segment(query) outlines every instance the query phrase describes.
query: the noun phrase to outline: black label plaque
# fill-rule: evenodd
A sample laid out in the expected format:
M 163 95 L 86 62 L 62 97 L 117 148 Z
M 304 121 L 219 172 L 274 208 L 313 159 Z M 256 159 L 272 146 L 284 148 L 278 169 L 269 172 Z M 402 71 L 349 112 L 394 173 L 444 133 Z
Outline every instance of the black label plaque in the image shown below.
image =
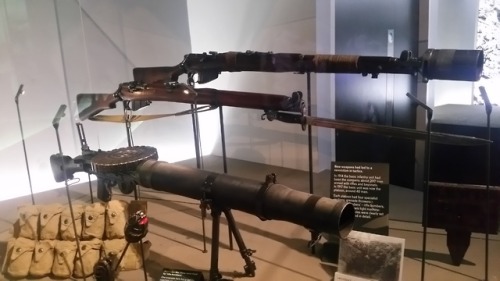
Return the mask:
M 159 280 L 160 281 L 203 281 L 205 280 L 203 274 L 199 271 L 184 270 L 174 269 L 169 269 L 165 268 L 163 271 L 162 275 Z
M 385 163 L 369 163 L 347 162 L 332 162 L 331 195 L 332 198 L 346 200 L 354 205 L 356 214 L 356 218 L 354 228 L 356 230 L 383 235 L 388 235 L 389 189 L 389 164 Z

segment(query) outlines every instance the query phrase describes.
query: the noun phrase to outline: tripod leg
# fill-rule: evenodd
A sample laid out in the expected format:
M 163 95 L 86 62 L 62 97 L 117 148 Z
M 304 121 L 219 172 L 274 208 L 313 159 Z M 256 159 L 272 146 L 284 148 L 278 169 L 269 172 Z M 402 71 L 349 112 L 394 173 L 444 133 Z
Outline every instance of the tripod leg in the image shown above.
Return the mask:
M 212 232 L 211 255 L 211 263 L 209 277 L 209 281 L 216 281 L 221 280 L 222 277 L 218 269 L 219 248 L 220 224 L 220 220 L 221 212 L 219 209 L 212 206 L 211 210 L 212 222 Z
M 127 242 L 127 243 L 122 253 L 117 262 L 113 271 L 116 272 L 118 269 L 120 264 L 126 253 L 126 251 L 127 251 L 130 244 L 130 242 Z
M 228 225 L 234 237 L 239 249 L 241 255 L 245 262 L 244 270 L 247 276 L 254 277 L 256 268 L 254 261 L 251 260 L 250 257 L 255 251 L 247 248 L 238 229 L 237 229 L 235 221 L 233 216 L 231 210 L 225 208 L 224 213 L 228 222 Z

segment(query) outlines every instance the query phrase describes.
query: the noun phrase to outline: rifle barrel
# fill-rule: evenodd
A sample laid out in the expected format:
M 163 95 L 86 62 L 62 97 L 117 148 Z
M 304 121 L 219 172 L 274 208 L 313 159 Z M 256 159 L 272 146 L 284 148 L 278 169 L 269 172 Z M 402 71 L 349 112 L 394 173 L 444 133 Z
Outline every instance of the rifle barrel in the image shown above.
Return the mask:
M 290 123 L 328 128 L 336 129 L 346 131 L 391 137 L 415 140 L 425 140 L 427 136 L 427 132 L 412 129 L 382 125 L 334 119 L 307 116 L 303 116 L 296 114 L 283 112 L 281 113 L 277 113 L 274 118 L 285 123 Z M 491 141 L 484 139 L 467 136 L 435 132 L 431 132 L 431 142 L 451 145 L 470 146 L 476 146 L 485 145 L 492 142 Z

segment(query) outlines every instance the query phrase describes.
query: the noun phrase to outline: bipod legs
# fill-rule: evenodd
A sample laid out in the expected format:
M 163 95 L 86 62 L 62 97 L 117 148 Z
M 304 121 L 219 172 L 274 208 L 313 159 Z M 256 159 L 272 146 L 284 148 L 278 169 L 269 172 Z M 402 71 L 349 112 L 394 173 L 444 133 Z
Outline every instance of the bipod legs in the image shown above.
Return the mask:
M 209 277 L 209 281 L 222 281 L 228 279 L 223 279 L 219 271 L 218 266 L 219 253 L 220 231 L 220 216 L 223 211 L 228 222 L 228 225 L 235 238 L 235 240 L 239 248 L 241 255 L 245 262 L 244 270 L 246 275 L 251 277 L 255 276 L 255 272 L 256 268 L 254 261 L 251 260 L 250 257 L 255 251 L 246 248 L 246 246 L 239 231 L 236 226 L 235 221 L 230 209 L 225 209 L 221 210 L 219 207 L 211 206 L 212 226 L 212 233 L 211 256 L 211 263 Z
M 254 277 L 256 268 L 254 261 L 249 257 L 256 251 L 247 248 L 239 231 L 236 225 L 234 218 L 230 209 L 224 209 L 223 211 L 226 217 L 228 224 L 228 226 L 232 234 L 233 234 L 242 258 L 245 262 L 244 270 L 247 276 Z

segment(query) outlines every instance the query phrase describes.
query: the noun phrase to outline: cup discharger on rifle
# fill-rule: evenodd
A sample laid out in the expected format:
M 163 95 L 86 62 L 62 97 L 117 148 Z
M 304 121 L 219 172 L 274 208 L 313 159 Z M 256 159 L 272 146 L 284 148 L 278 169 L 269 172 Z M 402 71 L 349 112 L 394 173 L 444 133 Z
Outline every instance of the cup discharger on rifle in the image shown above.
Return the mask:
M 266 72 L 325 73 L 356 73 L 377 78 L 379 74 L 403 74 L 414 75 L 421 74 L 424 81 L 435 79 L 440 80 L 475 81 L 479 80 L 484 65 L 484 54 L 482 50 L 434 49 L 429 49 L 420 57 L 414 57 L 410 51 L 403 51 L 399 58 L 383 56 L 337 55 L 325 55 L 321 54 L 309 55 L 294 53 L 279 53 L 246 51 L 248 52 L 232 52 L 218 53 L 214 52 L 198 54 L 191 53 L 186 55 L 181 63 L 175 66 L 165 67 L 139 67 L 133 69 L 134 80 L 147 83 L 159 81 L 166 82 L 178 81 L 179 75 L 186 74 L 192 83 L 196 73 L 199 84 L 206 83 L 215 80 L 221 72 L 234 72 L 247 71 Z

